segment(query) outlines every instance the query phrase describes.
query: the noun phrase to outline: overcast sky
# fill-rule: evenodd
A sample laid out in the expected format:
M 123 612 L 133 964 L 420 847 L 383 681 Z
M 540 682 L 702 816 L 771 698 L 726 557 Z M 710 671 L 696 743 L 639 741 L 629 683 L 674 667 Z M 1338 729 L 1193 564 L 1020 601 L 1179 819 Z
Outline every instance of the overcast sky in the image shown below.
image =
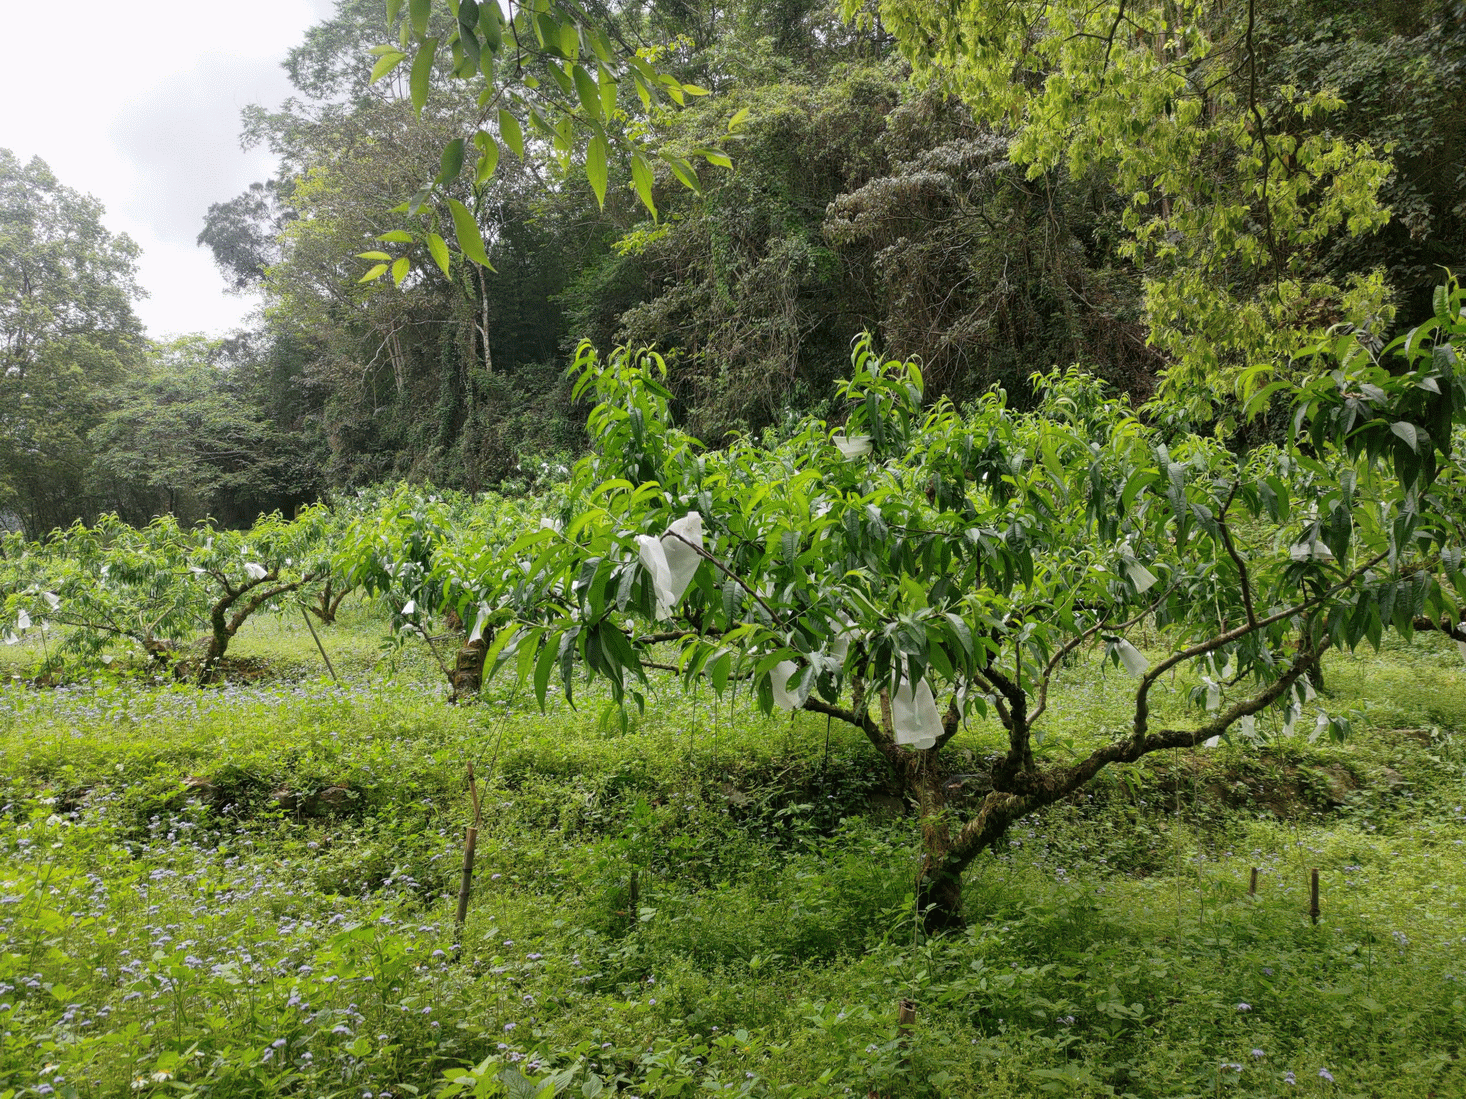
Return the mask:
M 198 0 L 157 0 L 129 6 L 110 0 L 69 0 L 65 5 L 6 4 L 6 37 L 11 46 L 0 70 L 0 142 L 24 163 L 40 155 L 64 185 L 97 197 L 105 206 L 104 224 L 115 233 L 125 232 L 141 246 L 140 281 L 150 295 L 136 309 L 154 338 L 186 332 L 222 333 L 240 324 L 258 302 L 227 294 L 208 250 L 195 244 L 208 205 L 228 199 L 271 173 L 272 162 L 258 150 L 247 155 L 239 149 L 240 111 L 247 103 L 277 104 L 290 90 L 280 62 L 309 26 L 330 16 L 333 0 L 251 0 L 244 4 L 209 3 Z

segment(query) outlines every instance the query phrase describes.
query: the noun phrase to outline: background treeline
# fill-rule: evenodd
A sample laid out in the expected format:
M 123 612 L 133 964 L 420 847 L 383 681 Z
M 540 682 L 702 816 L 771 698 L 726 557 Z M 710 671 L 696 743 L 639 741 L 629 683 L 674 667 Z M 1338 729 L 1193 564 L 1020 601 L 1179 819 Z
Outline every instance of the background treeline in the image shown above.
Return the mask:
M 1006 134 L 975 123 L 958 101 L 914 82 L 878 17 L 847 21 L 829 0 L 653 0 L 598 12 L 625 45 L 650 48 L 716 94 L 653 122 L 673 150 L 725 140 L 736 170 L 704 170 L 700 195 L 659 176 L 655 222 L 614 174 L 603 210 L 582 178 L 508 155 L 474 202 L 495 270 L 421 264 L 400 284 L 359 282 L 370 263 L 355 257 L 399 225 L 389 211 L 437 173 L 440 150 L 476 107 L 444 72 L 420 121 L 397 77 L 369 85 L 367 51 L 384 37 L 378 0 L 341 0 L 334 18 L 314 28 L 284 62 L 297 93 L 277 111 L 247 110 L 244 139 L 279 156 L 279 173 L 209 211 L 199 236 L 237 290 L 262 293 L 266 309 L 253 327 L 226 340 L 149 344 L 133 314 L 135 245 L 102 229 L 95 202 L 59 184 L 44 166 L 0 152 L 0 520 L 34 534 L 112 509 L 133 522 L 161 513 L 247 524 L 262 510 L 289 509 L 331 490 L 402 477 L 476 490 L 529 479 L 521 458 L 577 451 L 583 431 L 562 370 L 577 340 L 658 345 L 673 361 L 674 413 L 704 440 L 766 428 L 816 404 L 848 367 L 851 336 L 867 329 L 888 353 L 923 361 L 929 389 L 961 400 L 998 383 L 1022 402 L 1031 372 L 1077 361 L 1138 398 L 1151 394 L 1168 361 L 1148 340 L 1140 270 L 1121 254 L 1124 196 L 1100 170 L 1078 178 L 1062 168 L 1036 174 L 1008 163 Z M 1393 216 L 1380 232 L 1318 240 L 1301 262 L 1336 285 L 1383 267 L 1393 305 L 1376 336 L 1429 316 L 1431 290 L 1466 251 L 1466 6 L 1453 2 L 1279 1 L 1215 6 L 1219 24 L 1255 15 L 1251 39 L 1263 105 L 1282 88 L 1335 89 L 1345 108 L 1312 122 L 1388 150 L 1395 168 L 1381 195 Z M 729 117 L 747 110 L 738 133 L 727 137 Z

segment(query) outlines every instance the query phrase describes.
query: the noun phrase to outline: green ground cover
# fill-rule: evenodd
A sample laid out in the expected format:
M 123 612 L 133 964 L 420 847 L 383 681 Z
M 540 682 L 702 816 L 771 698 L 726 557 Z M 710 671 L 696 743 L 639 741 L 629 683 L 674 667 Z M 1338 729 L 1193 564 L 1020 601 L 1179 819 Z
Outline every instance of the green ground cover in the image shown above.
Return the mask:
M 323 636 L 344 683 L 330 683 L 303 623 L 266 617 L 240 635 L 230 684 L 201 690 L 122 677 L 41 690 L 24 685 L 27 644 L 0 653 L 0 948 L 0 1096 L 534 1094 L 540 1080 L 569 1095 L 1006 1096 L 1453 1096 L 1466 1094 L 1466 676 L 1455 647 L 1432 639 L 1329 662 L 1318 705 L 1352 718 L 1348 744 L 1310 743 L 1312 706 L 1289 738 L 1159 758 L 1107 773 L 1086 796 L 1016 827 L 1002 856 L 982 858 L 967 875 L 967 932 L 932 941 L 918 934 L 910 905 L 920 844 L 869 747 L 854 731 L 685 696 L 666 683 L 628 733 L 603 720 L 599 697 L 542 714 L 498 684 L 478 706 L 446 706 L 440 673 L 420 648 L 383 652 L 373 609 L 354 603 Z M 1103 740 L 1131 689 L 1123 674 L 1083 660 L 1066 672 L 1045 750 Z M 477 767 L 485 810 L 468 924 L 457 934 L 452 919 L 469 804 L 464 769 Z M 975 723 L 954 742 L 979 768 L 998 731 Z M 1310 924 L 1307 877 L 1320 869 L 1323 919 Z M 915 1003 L 916 1024 L 899 1039 L 900 1000 Z

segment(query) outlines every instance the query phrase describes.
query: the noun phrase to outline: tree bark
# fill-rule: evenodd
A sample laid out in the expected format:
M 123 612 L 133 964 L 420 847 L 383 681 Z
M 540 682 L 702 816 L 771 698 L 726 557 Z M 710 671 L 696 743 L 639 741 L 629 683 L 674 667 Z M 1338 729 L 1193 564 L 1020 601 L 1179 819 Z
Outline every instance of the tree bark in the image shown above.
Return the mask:
M 477 695 L 482 687 L 485 659 L 490 643 L 490 637 L 482 635 L 475 640 L 465 640 L 458 652 L 452 674 L 452 701 L 456 702 Z

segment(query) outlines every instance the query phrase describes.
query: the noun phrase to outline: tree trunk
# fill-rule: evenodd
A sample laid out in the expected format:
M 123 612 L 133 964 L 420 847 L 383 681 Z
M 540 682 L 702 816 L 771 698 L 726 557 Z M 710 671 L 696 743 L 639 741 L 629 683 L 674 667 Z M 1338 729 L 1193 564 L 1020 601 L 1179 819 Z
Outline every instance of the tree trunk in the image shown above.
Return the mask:
M 904 783 L 919 804 L 924 856 L 916 888 L 916 898 L 924 929 L 929 934 L 939 934 L 963 928 L 961 866 L 952 857 L 952 816 L 947 806 L 946 771 L 941 765 L 940 750 L 905 752 L 902 769 Z
M 211 613 L 211 634 L 200 665 L 197 680 L 199 687 L 207 684 L 215 668 L 224 655 L 233 634 L 225 617 L 225 607 L 217 604 Z
M 960 869 L 948 868 L 945 859 L 928 852 L 924 859 L 916 897 L 925 932 L 931 936 L 965 928 L 965 923 L 962 908 L 962 882 Z
M 475 640 L 465 640 L 458 652 L 452 675 L 452 701 L 457 701 L 478 695 L 481 689 L 486 655 L 491 640 L 486 636 L 481 636 Z

